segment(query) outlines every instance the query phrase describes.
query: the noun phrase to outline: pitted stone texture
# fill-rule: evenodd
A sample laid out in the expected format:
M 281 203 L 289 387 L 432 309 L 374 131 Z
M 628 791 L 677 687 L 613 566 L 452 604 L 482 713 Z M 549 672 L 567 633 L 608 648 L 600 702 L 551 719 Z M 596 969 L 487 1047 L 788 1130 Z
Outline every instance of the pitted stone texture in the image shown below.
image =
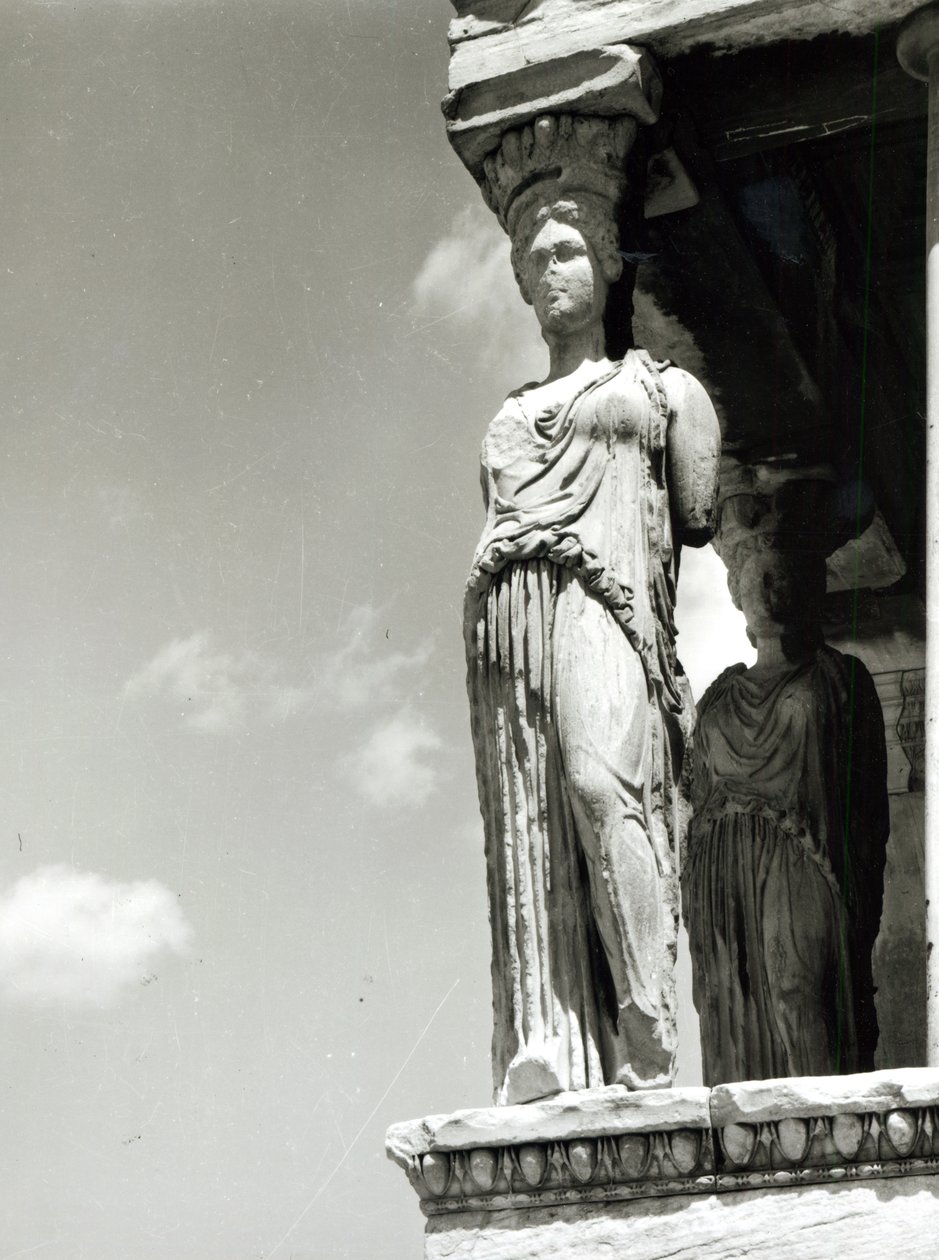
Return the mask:
M 624 44 L 582 52 L 544 65 L 535 65 L 513 74 L 507 83 L 500 77 L 469 85 L 449 94 L 443 103 L 449 140 L 474 177 L 482 181 L 484 174 L 483 160 L 497 149 L 506 131 L 522 127 L 542 114 L 555 115 L 574 112 L 581 116 L 630 117 L 647 126 L 657 122 L 662 90 L 659 73 L 646 52 Z
M 939 1070 L 909 1069 L 839 1077 L 754 1081 L 708 1089 L 629 1092 L 616 1087 L 563 1096 L 532 1105 L 463 1112 L 397 1126 L 389 1133 L 388 1154 L 405 1168 L 427 1218 L 425 1260 L 584 1260 L 606 1254 L 637 1260 L 777 1260 L 831 1260 L 843 1252 L 868 1260 L 898 1254 L 932 1260 L 939 1226 Z
M 751 1123 L 795 1117 L 835 1116 L 840 1114 L 884 1113 L 899 1108 L 923 1108 L 939 1105 L 939 1070 L 931 1068 L 908 1068 L 840 1076 L 799 1077 L 775 1080 L 738 1082 L 715 1087 L 711 1092 L 711 1117 L 715 1129 L 733 1123 Z
M 428 1221 L 425 1260 L 593 1260 L 605 1256 L 636 1260 L 803 1260 L 830 1260 L 843 1254 L 854 1260 L 879 1260 L 901 1254 L 905 1260 L 934 1260 L 939 1226 L 939 1178 L 924 1176 L 871 1182 L 740 1192 L 681 1199 L 656 1199 L 624 1204 L 569 1206 L 525 1211 L 464 1213 Z
M 931 1068 L 850 1076 L 746 1083 L 716 1088 L 711 1096 L 718 1172 L 717 1188 L 744 1188 L 742 1181 L 755 1187 L 876 1176 L 906 1176 L 939 1171 L 939 1115 L 935 1103 L 939 1089 L 939 1074 Z
M 703 1087 L 659 1090 L 631 1091 L 620 1085 L 557 1095 L 543 1101 L 520 1105 L 465 1110 L 392 1125 L 387 1134 L 388 1155 L 404 1168 L 412 1158 L 435 1150 L 463 1150 L 640 1132 L 710 1128 L 709 1091 Z
M 647 47 L 657 56 L 674 56 L 701 45 L 727 51 L 785 40 L 810 39 L 829 33 L 863 35 L 900 21 L 919 8 L 923 0 L 877 0 L 840 4 L 825 0 L 713 0 L 706 4 L 699 0 L 545 0 L 524 5 L 517 0 L 456 0 L 457 17 L 450 24 L 450 90 L 508 75 L 526 67 L 625 40 Z

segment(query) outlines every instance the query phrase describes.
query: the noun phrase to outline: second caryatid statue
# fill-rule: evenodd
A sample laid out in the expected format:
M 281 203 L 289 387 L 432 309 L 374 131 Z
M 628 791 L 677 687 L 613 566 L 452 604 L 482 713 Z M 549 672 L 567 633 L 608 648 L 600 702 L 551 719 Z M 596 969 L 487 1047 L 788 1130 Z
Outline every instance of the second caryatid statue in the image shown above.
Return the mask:
M 689 689 L 676 655 L 673 617 L 680 546 L 705 544 L 712 535 L 721 437 L 712 404 L 697 380 L 637 349 L 608 344 L 609 329 L 623 326 L 623 311 L 609 305 L 630 301 L 623 273 L 635 193 L 626 175 L 638 125 L 634 120 L 553 115 L 508 132 L 486 160 L 484 194 L 512 239 L 512 264 L 523 298 L 532 305 L 551 357 L 547 377 L 512 392 L 488 427 L 481 452 L 486 521 L 468 582 L 465 611 L 468 680 L 480 802 L 484 820 L 493 954 L 495 1096 L 499 1103 L 522 1102 L 564 1091 L 618 1083 L 637 1090 L 671 1085 L 676 1045 L 674 966 L 678 902 L 675 858 L 685 815 L 677 789 L 693 715 Z

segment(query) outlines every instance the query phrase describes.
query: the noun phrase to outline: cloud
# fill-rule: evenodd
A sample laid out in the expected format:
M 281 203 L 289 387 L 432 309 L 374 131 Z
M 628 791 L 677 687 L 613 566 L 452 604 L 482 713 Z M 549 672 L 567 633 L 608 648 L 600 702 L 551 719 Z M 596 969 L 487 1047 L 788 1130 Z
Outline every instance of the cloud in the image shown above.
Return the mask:
M 184 953 L 192 934 L 175 896 L 157 880 L 121 883 L 94 873 L 81 873 L 66 865 L 48 865 L 18 879 L 0 898 L 0 994 L 9 1001 L 42 1005 L 65 1004 L 76 1007 L 105 1007 L 113 1005 L 124 993 L 152 978 L 154 965 L 163 953 Z
M 388 807 L 421 806 L 439 785 L 440 769 L 426 759 L 441 746 L 441 739 L 406 706 L 389 718 L 376 724 L 363 744 L 343 762 L 345 777 L 361 796 L 373 804 Z
M 168 642 L 122 686 L 127 700 L 170 699 L 176 706 L 184 725 L 199 731 L 218 732 L 241 727 L 254 709 L 270 722 L 282 722 L 314 704 L 326 709 L 359 710 L 378 703 L 403 702 L 416 686 L 420 671 L 426 667 L 433 653 L 433 641 L 427 637 L 405 651 L 386 647 L 381 613 L 371 606 L 355 608 L 343 624 L 343 646 L 319 656 L 310 675 L 312 681 L 298 685 L 285 679 L 279 664 L 248 649 L 226 650 L 217 644 L 215 635 L 206 630 Z
M 124 684 L 123 693 L 128 700 L 172 700 L 184 725 L 201 732 L 222 732 L 242 727 L 253 714 L 278 724 L 303 711 L 314 711 L 322 720 L 339 713 L 351 716 L 357 749 L 352 753 L 333 752 L 342 775 L 367 801 L 389 807 L 421 805 L 437 787 L 441 772 L 431 755 L 441 748 L 441 740 L 430 724 L 418 720 L 407 702 L 418 691 L 434 651 L 432 638 L 425 638 L 405 650 L 390 647 L 382 613 L 371 605 L 353 609 L 342 626 L 342 646 L 318 656 L 308 682 L 298 685 L 284 679 L 279 665 L 248 650 L 223 651 L 208 630 L 171 641 Z M 346 736 L 343 722 L 336 727 Z M 378 706 L 386 711 L 376 718 Z
M 462 210 L 454 219 L 450 232 L 431 247 L 412 285 L 415 316 L 424 323 L 418 330 L 455 336 L 463 341 L 472 340 L 475 360 L 490 374 L 506 375 L 514 386 L 544 375 L 548 357 L 534 314 L 519 295 L 510 261 L 510 245 L 495 218 L 481 203 Z
M 724 565 L 711 546 L 699 550 L 688 548 L 682 550 L 676 614 L 676 621 L 679 631 L 678 654 L 690 681 L 695 698 L 699 699 L 705 690 L 724 668 L 741 661 L 748 665 L 755 661 L 756 655 L 746 637 L 745 618 L 733 605 L 728 589 Z
M 344 708 L 351 709 L 382 702 L 401 700 L 404 694 L 413 689 L 418 672 L 427 666 L 433 651 L 432 639 L 423 639 L 410 651 L 387 650 L 382 647 L 386 641 L 381 636 L 381 614 L 372 606 L 360 606 L 349 615 L 344 630 L 346 641 L 342 647 L 325 658 L 320 664 L 324 698 Z
M 340 759 L 343 777 L 366 802 L 387 808 L 415 807 L 423 804 L 438 786 L 441 772 L 434 754 L 443 746 L 438 734 L 407 705 L 407 698 L 417 687 L 433 653 L 433 641 L 427 638 L 408 651 L 383 650 L 382 617 L 377 609 L 366 606 L 354 609 L 345 626 L 346 643 L 323 662 L 323 701 L 346 711 L 367 710 L 371 715 L 376 705 L 398 705 L 391 715 L 372 721 L 353 752 Z
M 161 648 L 148 664 L 125 683 L 123 693 L 129 700 L 169 694 L 181 707 L 181 716 L 185 724 L 197 730 L 216 731 L 239 725 L 243 719 L 248 695 L 269 681 L 269 667 L 250 651 L 226 652 L 214 647 L 212 634 L 200 631 L 186 639 L 174 639 Z

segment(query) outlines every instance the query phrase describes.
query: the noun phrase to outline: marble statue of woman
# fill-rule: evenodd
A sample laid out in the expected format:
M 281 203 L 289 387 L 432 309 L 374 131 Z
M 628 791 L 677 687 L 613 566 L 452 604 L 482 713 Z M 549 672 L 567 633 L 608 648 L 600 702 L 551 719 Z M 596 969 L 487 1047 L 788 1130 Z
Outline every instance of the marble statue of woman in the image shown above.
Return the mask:
M 493 955 L 495 1096 L 499 1103 L 521 1102 L 563 1091 L 616 1083 L 635 1089 L 667 1086 L 672 1082 L 675 1036 L 673 972 L 677 902 L 674 858 L 682 819 L 677 787 L 690 720 L 690 698 L 676 654 L 673 611 L 680 544 L 702 545 L 711 536 L 720 441 L 715 413 L 702 387 L 686 373 L 630 348 L 622 358 L 607 358 L 604 320 L 610 288 L 623 269 L 615 215 L 623 189 L 622 125 L 592 119 L 588 139 L 571 118 L 544 118 L 505 139 L 489 170 L 492 198 L 512 239 L 513 264 L 523 297 L 533 306 L 551 357 L 548 376 L 511 394 L 488 427 L 481 452 L 487 519 L 466 590 L 465 627 L 473 734 L 485 835 Z
M 824 555 L 785 552 L 771 532 L 751 532 L 729 561 L 731 590 L 759 654 L 755 665 L 728 668 L 707 691 L 699 704 L 693 762 L 693 818 L 683 881 L 693 967 L 694 995 L 700 1018 L 705 1083 L 873 1070 L 878 1035 L 871 958 L 881 913 L 888 820 L 884 721 L 872 678 L 862 663 L 823 644 L 816 615 L 825 584 Z

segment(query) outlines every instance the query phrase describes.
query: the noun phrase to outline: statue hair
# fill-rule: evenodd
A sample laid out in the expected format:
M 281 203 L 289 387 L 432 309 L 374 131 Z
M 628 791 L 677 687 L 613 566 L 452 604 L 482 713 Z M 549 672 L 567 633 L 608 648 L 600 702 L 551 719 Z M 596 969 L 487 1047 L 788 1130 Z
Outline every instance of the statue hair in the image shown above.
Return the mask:
M 593 193 L 578 190 L 574 195 L 561 194 L 553 201 L 539 200 L 523 211 L 514 226 L 511 253 L 512 266 L 520 292 L 526 303 L 531 304 L 531 297 L 528 291 L 525 263 L 532 241 L 543 224 L 552 219 L 578 228 L 594 253 L 602 274 L 608 285 L 615 283 L 623 273 L 623 259 L 620 252 L 619 233 L 610 203 Z

